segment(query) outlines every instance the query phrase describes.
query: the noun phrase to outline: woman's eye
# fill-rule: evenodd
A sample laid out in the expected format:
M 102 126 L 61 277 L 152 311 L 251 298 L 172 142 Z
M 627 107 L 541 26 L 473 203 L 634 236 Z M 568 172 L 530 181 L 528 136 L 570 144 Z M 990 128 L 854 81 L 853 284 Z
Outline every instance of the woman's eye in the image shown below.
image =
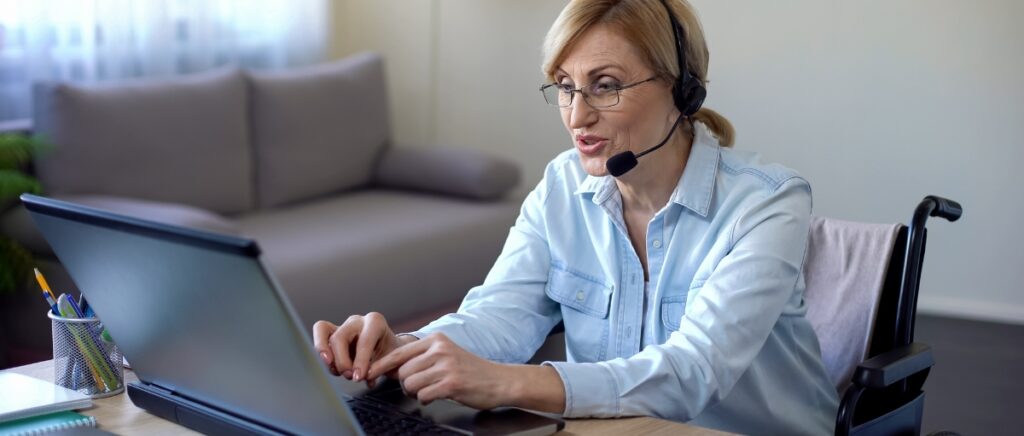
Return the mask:
M 593 94 L 598 95 L 607 94 L 616 90 L 618 86 L 617 83 L 609 82 L 599 82 L 594 84 L 591 88 Z
M 571 92 L 574 89 L 572 85 L 568 83 L 560 83 L 555 86 L 561 91 L 567 93 Z

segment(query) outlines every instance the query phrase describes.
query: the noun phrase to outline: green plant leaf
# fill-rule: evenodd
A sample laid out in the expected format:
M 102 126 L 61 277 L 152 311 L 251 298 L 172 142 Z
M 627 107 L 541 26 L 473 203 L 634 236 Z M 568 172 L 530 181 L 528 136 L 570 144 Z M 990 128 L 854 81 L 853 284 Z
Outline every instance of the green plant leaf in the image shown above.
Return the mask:
M 40 139 L 14 134 L 0 134 L 0 169 L 18 169 L 31 160 L 32 156 L 34 150 L 38 150 L 44 147 L 43 143 Z
M 10 293 L 24 285 L 28 279 L 30 270 L 34 262 L 32 256 L 26 249 L 16 242 L 10 239 L 4 237 L 0 237 L 0 294 Z
M 19 134 L 0 134 L 0 169 L 24 169 L 24 165 L 28 163 L 34 156 L 49 153 L 56 147 L 41 134 L 30 136 Z
M 16 198 L 23 193 L 30 193 L 37 194 L 42 192 L 42 188 L 39 182 L 35 179 L 31 177 L 14 170 L 0 170 L 0 204 L 10 199 Z

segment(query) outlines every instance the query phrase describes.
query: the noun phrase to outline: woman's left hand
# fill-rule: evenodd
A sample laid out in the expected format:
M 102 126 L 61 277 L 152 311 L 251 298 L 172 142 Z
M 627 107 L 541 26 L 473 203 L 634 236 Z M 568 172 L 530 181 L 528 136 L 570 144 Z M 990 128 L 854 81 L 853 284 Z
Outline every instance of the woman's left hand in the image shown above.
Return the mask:
M 510 391 L 515 381 L 513 366 L 495 363 L 479 357 L 461 348 L 441 333 L 434 333 L 421 339 L 402 346 L 372 363 L 366 380 L 373 380 L 397 368 L 397 375 L 406 393 L 417 398 L 421 403 L 426 404 L 439 399 L 451 399 L 468 406 L 484 410 L 516 402 Z

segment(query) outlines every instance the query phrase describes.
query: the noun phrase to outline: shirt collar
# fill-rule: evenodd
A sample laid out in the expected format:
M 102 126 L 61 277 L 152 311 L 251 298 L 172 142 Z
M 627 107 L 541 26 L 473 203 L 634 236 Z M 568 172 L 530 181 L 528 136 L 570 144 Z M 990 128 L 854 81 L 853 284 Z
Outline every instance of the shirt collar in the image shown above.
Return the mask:
M 703 217 L 707 216 L 713 194 L 721 152 L 719 143 L 703 123 L 695 123 L 696 134 L 684 172 L 671 196 L 669 201 L 682 205 Z M 618 190 L 613 177 L 609 176 L 596 177 L 588 175 L 579 185 L 575 194 L 593 194 L 592 199 L 593 204 L 600 204 L 607 200 Z
M 578 187 L 575 193 L 579 195 L 592 194 L 592 202 L 595 204 L 600 204 L 607 200 L 613 193 L 617 191 L 617 186 L 614 182 L 614 178 L 610 176 L 597 177 L 588 175 Z
M 721 148 L 717 139 L 711 133 L 703 123 L 695 123 L 696 134 L 683 175 L 672 194 L 669 200 L 684 206 L 703 217 L 707 217 L 713 195 L 721 153 Z

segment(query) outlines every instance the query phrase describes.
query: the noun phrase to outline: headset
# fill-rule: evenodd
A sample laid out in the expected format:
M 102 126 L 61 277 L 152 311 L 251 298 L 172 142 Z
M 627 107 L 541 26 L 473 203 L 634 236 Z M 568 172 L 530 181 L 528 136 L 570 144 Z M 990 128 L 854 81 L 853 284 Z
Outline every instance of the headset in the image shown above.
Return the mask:
M 696 113 L 702 105 L 706 97 L 706 89 L 698 78 L 693 75 L 688 68 L 686 56 L 685 35 L 671 8 L 666 0 L 661 0 L 670 19 L 677 53 L 677 60 L 680 72 L 672 89 L 674 104 L 684 116 L 689 117 Z
M 706 90 L 701 81 L 690 72 L 687 65 L 685 46 L 685 35 L 672 10 L 666 0 L 661 0 L 669 16 L 676 46 L 677 60 L 680 72 L 672 89 L 673 101 L 680 114 L 664 139 L 658 144 L 638 154 L 628 151 L 621 152 L 609 158 L 606 162 L 606 169 L 612 177 L 619 177 L 633 169 L 638 163 L 638 158 L 650 153 L 666 144 L 678 127 L 683 118 L 688 118 L 698 112 L 706 97 Z

